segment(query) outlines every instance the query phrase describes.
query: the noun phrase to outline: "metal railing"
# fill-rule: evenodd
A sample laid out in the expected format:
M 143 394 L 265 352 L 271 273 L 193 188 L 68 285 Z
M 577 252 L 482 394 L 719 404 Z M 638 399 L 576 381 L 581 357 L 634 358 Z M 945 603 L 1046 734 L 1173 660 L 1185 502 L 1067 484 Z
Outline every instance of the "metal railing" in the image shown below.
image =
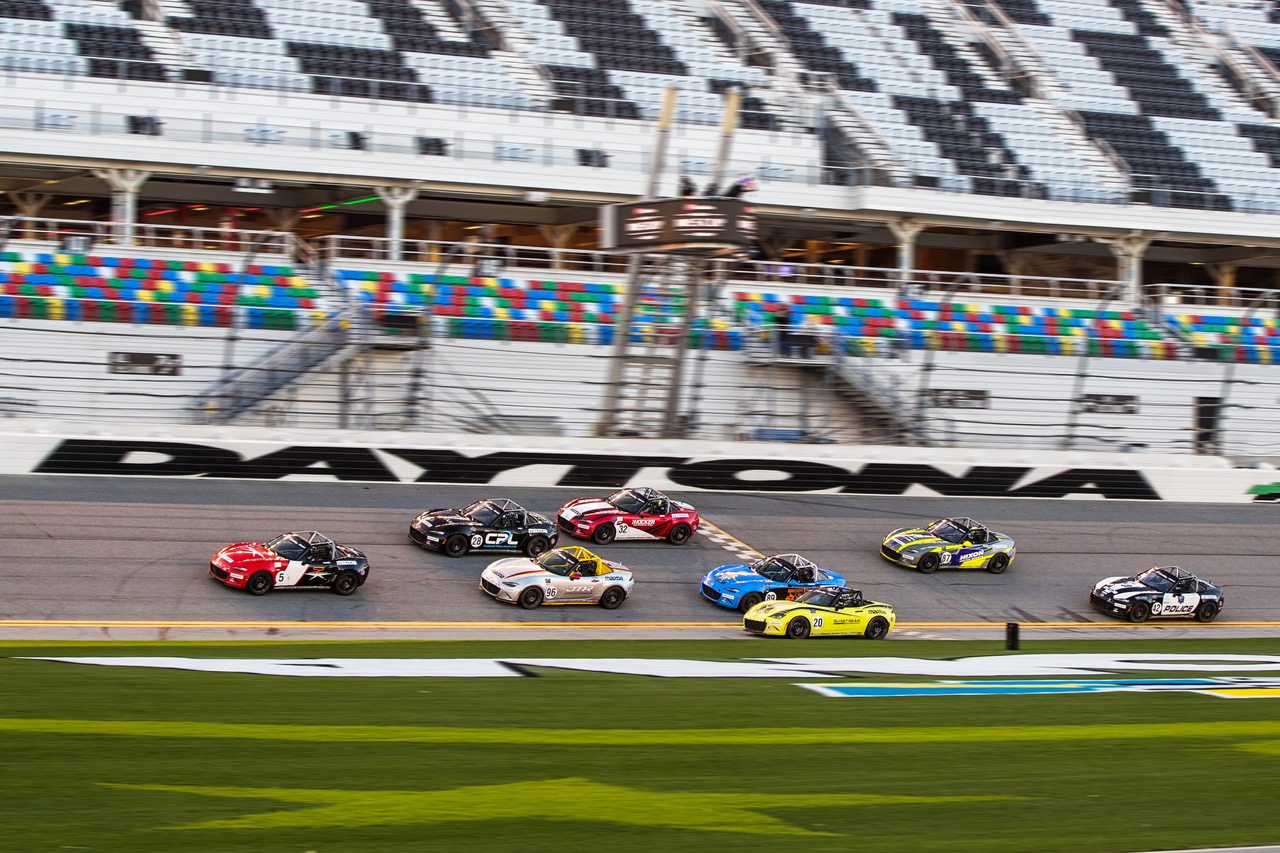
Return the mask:
M 126 251 L 140 247 L 180 251 L 210 251 L 240 253 L 255 247 L 258 254 L 295 256 L 302 252 L 301 241 L 296 235 L 288 231 L 233 229 L 185 225 L 154 224 L 143 221 L 135 224 L 131 243 Z M 10 225 L 10 239 L 40 241 L 54 243 L 74 254 L 95 254 L 91 247 L 99 245 L 115 246 L 121 243 L 116 230 L 116 223 L 108 220 L 86 220 L 16 216 L 6 218 Z M 76 237 L 89 238 L 86 251 L 74 250 Z

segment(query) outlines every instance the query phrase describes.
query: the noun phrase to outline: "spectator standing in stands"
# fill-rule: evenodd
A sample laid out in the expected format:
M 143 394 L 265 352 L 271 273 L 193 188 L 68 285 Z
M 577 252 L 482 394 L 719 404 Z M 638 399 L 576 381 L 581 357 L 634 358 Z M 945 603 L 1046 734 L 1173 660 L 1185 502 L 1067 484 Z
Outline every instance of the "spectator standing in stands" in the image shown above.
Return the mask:
M 683 197 L 692 197 L 697 195 L 697 187 L 693 180 L 688 175 L 681 175 L 679 181 L 679 195 Z

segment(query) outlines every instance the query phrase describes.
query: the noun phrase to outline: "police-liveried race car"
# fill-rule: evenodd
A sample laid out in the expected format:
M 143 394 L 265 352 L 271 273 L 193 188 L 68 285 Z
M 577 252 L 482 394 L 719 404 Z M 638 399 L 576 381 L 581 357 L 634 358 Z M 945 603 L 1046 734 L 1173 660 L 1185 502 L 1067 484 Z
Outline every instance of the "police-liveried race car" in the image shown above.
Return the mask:
M 955 568 L 981 568 L 998 575 L 1006 570 L 1016 555 L 1015 541 L 1010 537 L 993 531 L 970 518 L 943 518 L 921 528 L 904 528 L 896 530 L 885 539 L 881 548 L 881 555 L 897 564 L 917 568 L 921 573 L 930 574 L 942 567 Z
M 897 618 L 889 605 L 864 599 L 860 590 L 836 586 L 825 586 L 807 590 L 793 601 L 776 601 L 759 603 L 745 613 L 743 625 L 745 631 L 755 634 L 801 639 L 811 636 L 863 636 L 869 639 L 884 639 L 891 630 Z
M 508 558 L 494 561 L 482 572 L 480 589 L 500 601 L 519 604 L 523 609 L 532 609 L 542 604 L 598 604 L 606 610 L 616 609 L 630 596 L 634 585 L 632 573 L 622 564 L 604 560 L 581 546 L 570 546 L 546 552 L 534 559 Z
M 793 600 L 807 590 L 819 586 L 842 586 L 845 579 L 840 575 L 817 566 L 802 556 L 795 554 L 785 554 L 765 557 L 751 564 L 727 565 L 711 570 L 702 579 L 701 594 L 706 598 L 724 607 L 735 608 L 745 612 L 763 601 Z
M 654 489 L 642 487 L 623 489 L 603 498 L 580 498 L 569 502 L 560 509 L 557 518 L 560 529 L 573 536 L 604 544 L 617 540 L 665 540 L 674 545 L 684 545 L 699 527 L 699 515 L 692 505 L 671 499 Z
M 368 558 L 360 551 L 341 545 L 315 531 L 284 533 L 266 543 L 238 543 L 223 548 L 212 557 L 209 569 L 211 575 L 220 582 L 258 596 L 279 588 L 327 588 L 340 595 L 350 595 L 367 580 L 369 569 Z
M 1175 566 L 1152 568 L 1134 577 L 1110 577 L 1097 583 L 1090 594 L 1091 604 L 1103 613 L 1125 617 L 1131 622 L 1140 623 L 1152 618 L 1192 617 L 1201 622 L 1212 622 L 1225 606 L 1225 597 L 1221 589 L 1198 579 L 1195 575 Z
M 478 500 L 464 509 L 433 509 L 422 513 L 411 524 L 409 535 L 412 541 L 426 549 L 439 550 L 452 557 L 460 557 L 471 551 L 517 551 L 533 557 L 545 552 L 555 544 L 559 534 L 551 520 L 543 516 L 526 510 L 510 499 Z

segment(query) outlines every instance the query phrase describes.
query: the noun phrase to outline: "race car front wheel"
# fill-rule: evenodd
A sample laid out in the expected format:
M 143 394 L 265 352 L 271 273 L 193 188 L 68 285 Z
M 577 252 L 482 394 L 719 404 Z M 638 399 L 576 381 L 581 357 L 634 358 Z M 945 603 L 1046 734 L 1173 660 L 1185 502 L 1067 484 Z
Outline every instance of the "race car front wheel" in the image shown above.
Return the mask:
M 1152 612 L 1151 607 L 1147 602 L 1136 602 L 1130 608 L 1128 614 L 1129 621 L 1133 623 L 1141 623 L 1147 621 L 1150 617 Z
M 929 553 L 922 556 L 918 564 L 918 569 L 921 573 L 928 574 L 933 574 L 938 568 L 941 561 L 937 553 Z
M 872 619 L 868 624 L 863 635 L 868 639 L 877 640 L 885 638 L 889 632 L 889 624 L 887 620 L 882 617 L 878 616 Z
M 466 537 L 459 534 L 451 537 L 446 540 L 444 544 L 444 552 L 451 557 L 460 557 L 466 554 L 469 548 L 469 545 Z
M 603 545 L 611 543 L 616 537 L 616 527 L 612 524 L 602 524 L 596 528 L 592 536 L 593 541 L 599 544 Z
M 1201 603 L 1195 612 L 1195 617 L 1198 622 L 1207 623 L 1214 621 L 1219 612 L 1219 606 L 1214 602 L 1210 601 L 1206 601 Z
M 809 636 L 811 629 L 809 621 L 803 617 L 796 617 L 787 624 L 786 631 L 786 637 L 793 639 L 803 639 Z
M 601 607 L 607 610 L 612 610 L 616 609 L 622 604 L 626 597 L 625 592 L 622 588 L 614 586 L 605 590 L 598 602 Z
M 331 587 L 332 591 L 338 595 L 343 596 L 348 596 L 354 593 L 359 585 L 359 576 L 354 572 L 349 570 L 340 572 L 335 579 Z
M 543 536 L 532 536 L 526 544 L 525 549 L 525 554 L 531 558 L 539 556 L 548 550 L 550 546 L 549 540 Z
M 668 541 L 672 544 L 678 546 L 685 544 L 691 537 L 692 533 L 690 527 L 684 524 L 678 524 L 672 528 L 668 536 Z
M 1000 553 L 993 556 L 989 561 L 986 567 L 987 571 L 993 574 L 999 574 L 1004 572 L 1007 568 L 1009 564 L 1009 560 L 1006 554 Z
M 536 608 L 542 603 L 543 598 L 543 594 L 540 588 L 536 587 L 528 587 L 519 594 L 518 601 L 519 605 L 524 609 L 529 610 Z
M 272 576 L 269 572 L 263 571 L 259 571 L 251 575 L 246 583 L 245 588 L 249 593 L 256 596 L 260 596 L 265 594 L 272 589 L 274 584 Z
M 758 593 L 748 593 L 742 597 L 739 603 L 739 610 L 744 613 L 763 601 L 763 596 Z

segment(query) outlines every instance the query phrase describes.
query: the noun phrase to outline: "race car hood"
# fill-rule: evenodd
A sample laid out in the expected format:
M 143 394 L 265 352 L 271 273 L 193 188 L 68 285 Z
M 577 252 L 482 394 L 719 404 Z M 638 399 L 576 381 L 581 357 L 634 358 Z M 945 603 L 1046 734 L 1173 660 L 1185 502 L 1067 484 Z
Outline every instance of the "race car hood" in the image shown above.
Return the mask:
M 754 571 L 746 564 L 723 566 L 709 572 L 705 578 L 709 582 L 728 587 L 739 587 L 756 584 L 764 585 L 769 581 Z
M 337 549 L 338 559 L 350 559 L 363 560 L 367 558 L 361 551 L 345 546 L 339 545 Z
M 744 615 L 748 618 L 757 619 L 777 618 L 783 616 L 785 613 L 799 609 L 816 609 L 825 611 L 829 608 L 816 608 L 810 605 L 792 601 L 765 601 L 753 607 Z
M 1099 595 L 1113 597 L 1140 592 L 1148 592 L 1152 590 L 1144 584 L 1131 577 L 1118 576 L 1118 577 L 1107 578 L 1095 585 L 1094 589 Z
M 497 560 L 490 564 L 484 571 L 485 575 L 500 580 L 515 577 L 520 575 L 543 574 L 543 569 L 530 559 L 517 557 Z
M 419 529 L 428 529 L 432 527 L 453 526 L 459 525 L 474 524 L 474 520 L 462 514 L 460 510 L 450 509 L 446 509 L 424 513 L 415 519 L 414 526 Z
M 884 544 L 895 550 L 899 551 L 910 546 L 940 543 L 944 541 L 925 529 L 904 528 L 893 532 L 885 539 Z
M 608 517 L 616 517 L 624 514 L 616 507 L 601 498 L 581 498 L 570 502 L 562 508 L 560 514 L 570 520 L 584 519 L 593 520 Z
M 288 562 L 280 557 L 260 543 L 238 543 L 224 548 L 217 552 L 213 558 L 213 562 L 222 565 L 231 565 L 244 566 L 256 564 L 284 564 Z

